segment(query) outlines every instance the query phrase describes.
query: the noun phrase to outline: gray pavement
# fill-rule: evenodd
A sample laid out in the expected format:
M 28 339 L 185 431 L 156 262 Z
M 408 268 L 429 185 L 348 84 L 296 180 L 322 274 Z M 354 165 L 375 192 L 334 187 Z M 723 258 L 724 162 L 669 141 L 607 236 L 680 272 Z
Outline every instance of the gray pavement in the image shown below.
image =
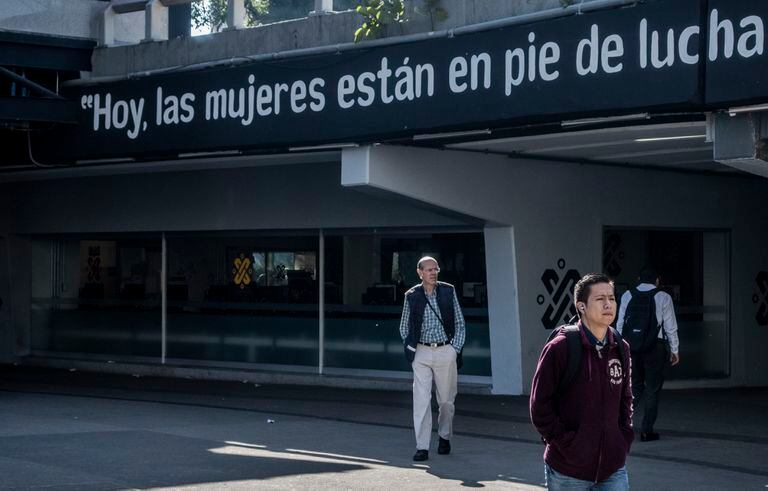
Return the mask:
M 409 392 L 395 392 L 136 377 L 5 366 L 0 369 L 0 489 L 91 490 L 140 489 L 453 489 L 483 486 L 490 489 L 538 489 L 542 487 L 541 444 L 527 417 L 527 398 L 459 394 L 452 455 L 440 456 L 433 450 L 424 466 L 410 461 L 414 451 Z M 632 489 L 768 489 L 768 389 L 725 390 L 665 391 L 657 427 L 662 434 L 662 441 L 634 444 L 628 463 Z

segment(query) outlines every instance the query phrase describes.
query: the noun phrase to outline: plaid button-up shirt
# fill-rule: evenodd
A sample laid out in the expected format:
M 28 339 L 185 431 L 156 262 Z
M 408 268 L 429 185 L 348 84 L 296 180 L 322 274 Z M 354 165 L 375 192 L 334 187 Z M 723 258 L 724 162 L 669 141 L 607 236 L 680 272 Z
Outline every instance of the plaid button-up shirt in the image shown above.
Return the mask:
M 435 311 L 425 304 L 420 343 L 440 343 L 448 341 L 447 336 L 438 317 L 434 312 L 440 312 L 437 302 L 436 290 L 433 290 L 431 294 L 426 294 L 427 300 Z M 455 333 L 451 344 L 457 352 L 461 351 L 466 339 L 465 319 L 459 305 L 455 290 L 454 295 L 453 304 L 455 320 Z M 403 340 L 408 336 L 409 326 L 409 321 L 411 310 L 407 300 L 405 300 L 400 326 L 400 333 Z

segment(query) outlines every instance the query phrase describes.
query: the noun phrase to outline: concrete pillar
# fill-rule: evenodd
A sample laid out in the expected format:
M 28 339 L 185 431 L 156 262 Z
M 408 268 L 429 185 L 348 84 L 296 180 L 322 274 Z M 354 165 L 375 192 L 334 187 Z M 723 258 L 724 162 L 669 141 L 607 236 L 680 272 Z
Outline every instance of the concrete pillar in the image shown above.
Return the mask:
M 768 117 L 765 113 L 746 113 L 730 114 L 724 113 L 716 114 L 709 124 L 713 125 L 714 143 L 714 160 L 737 169 L 764 177 L 768 177 L 768 149 L 766 149 L 766 138 L 768 138 Z
M 145 42 L 168 40 L 168 8 L 163 4 L 161 0 L 151 0 L 146 4 L 145 11 Z
M 99 37 L 98 42 L 99 46 L 109 46 L 114 44 L 114 25 L 116 14 L 111 4 L 108 4 L 106 8 L 103 10 L 98 19 L 99 24 L 98 27 Z
M 246 12 L 245 11 L 244 0 L 227 0 L 227 29 L 241 29 L 245 27 Z
M 168 10 L 169 20 L 168 35 L 169 39 L 180 37 L 189 37 L 191 34 L 191 13 L 192 9 L 191 3 L 186 3 L 184 4 L 170 5 Z
M 321 15 L 333 12 L 333 0 L 314 0 L 314 10 L 309 15 Z
M 516 257 L 513 227 L 485 227 L 484 232 L 485 242 L 490 339 L 492 382 L 492 393 L 497 394 L 509 394 L 518 395 L 523 393 L 522 368 L 521 332 L 518 295 Z

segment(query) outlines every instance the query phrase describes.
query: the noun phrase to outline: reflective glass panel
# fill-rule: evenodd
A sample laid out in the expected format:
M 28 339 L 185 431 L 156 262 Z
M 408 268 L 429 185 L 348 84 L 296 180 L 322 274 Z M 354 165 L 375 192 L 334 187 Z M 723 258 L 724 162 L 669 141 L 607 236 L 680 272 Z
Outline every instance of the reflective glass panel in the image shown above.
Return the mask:
M 460 374 L 490 376 L 490 360 L 484 243 L 482 233 L 428 233 L 424 234 L 368 234 L 328 235 L 325 239 L 326 257 L 325 288 L 325 363 L 327 367 L 406 371 L 410 370 L 403 354 L 403 345 L 399 331 L 405 291 L 419 282 L 417 263 L 422 256 L 428 255 L 437 258 L 441 269 L 439 279 L 454 285 L 466 320 L 467 338 L 464 351 L 465 364 Z
M 66 239 L 36 240 L 32 242 L 32 287 L 31 318 L 32 330 L 31 347 L 36 351 L 106 355 L 161 357 L 161 295 L 160 291 L 161 243 L 156 239 L 98 239 L 86 240 Z
M 665 379 L 689 379 L 726 377 L 729 373 L 729 327 L 728 323 L 729 261 L 729 238 L 726 232 L 716 231 L 609 229 L 605 231 L 604 246 L 604 267 L 606 272 L 615 278 L 617 299 L 627 290 L 635 286 L 641 269 L 648 264 L 655 268 L 661 279 L 659 288 L 670 294 L 673 300 L 678 329 L 681 363 L 673 367 L 666 367 Z
M 312 366 L 318 366 L 318 350 L 317 237 L 216 237 L 186 236 L 168 238 L 168 311 L 167 354 L 169 358 L 188 359 L 206 362 L 228 362 Z

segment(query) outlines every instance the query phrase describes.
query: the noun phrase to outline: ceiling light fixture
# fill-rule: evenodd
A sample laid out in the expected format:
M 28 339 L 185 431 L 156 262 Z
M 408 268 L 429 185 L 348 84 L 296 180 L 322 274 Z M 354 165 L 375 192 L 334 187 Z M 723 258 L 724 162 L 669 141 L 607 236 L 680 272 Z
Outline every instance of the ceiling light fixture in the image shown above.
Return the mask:
M 356 147 L 360 146 L 356 143 L 334 143 L 332 144 L 324 144 L 311 146 L 307 146 L 289 147 L 290 152 L 308 151 L 315 150 L 330 150 L 348 148 Z
M 417 134 L 412 137 L 412 141 L 419 141 L 439 139 L 445 139 L 472 136 L 491 135 L 491 129 L 483 129 L 481 130 L 462 131 L 454 132 L 433 133 L 425 134 Z
M 119 158 L 115 158 L 93 159 L 86 159 L 76 160 L 75 163 L 77 165 L 90 165 L 109 164 L 130 162 L 134 162 L 136 160 L 134 158 L 126 157 Z
M 677 136 L 665 137 L 645 138 L 641 138 L 633 140 L 636 142 L 645 142 L 668 141 L 674 140 L 697 139 L 705 139 L 707 135 L 701 134 L 703 135 L 691 135 Z
M 728 109 L 728 113 L 732 116 L 742 113 L 755 112 L 759 112 L 768 110 L 768 104 L 757 104 L 759 105 L 754 105 L 738 107 Z
M 561 127 L 566 127 L 586 125 L 593 125 L 627 121 L 650 119 L 650 115 L 647 113 L 637 113 L 639 114 L 634 114 L 618 116 L 591 118 L 563 121 L 561 123 Z
M 241 152 L 238 150 L 223 150 L 221 151 L 207 151 L 195 152 L 179 153 L 178 156 L 180 158 L 198 158 L 203 157 L 222 156 L 226 156 L 239 155 Z

